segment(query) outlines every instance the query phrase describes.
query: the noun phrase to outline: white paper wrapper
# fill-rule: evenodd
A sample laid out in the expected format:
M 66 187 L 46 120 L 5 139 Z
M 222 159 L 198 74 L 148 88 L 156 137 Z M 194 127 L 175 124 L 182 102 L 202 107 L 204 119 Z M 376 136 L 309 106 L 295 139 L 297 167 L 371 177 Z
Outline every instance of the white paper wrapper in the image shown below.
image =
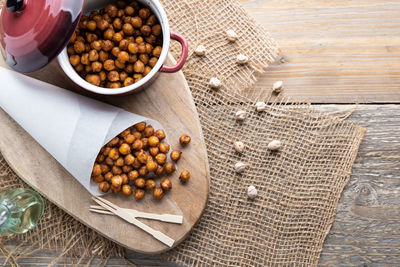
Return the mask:
M 163 128 L 158 122 L 126 111 L 120 108 L 85 97 L 55 86 L 0 67 L 0 107 L 5 111 L 40 144 L 93 195 L 99 195 L 103 194 L 98 188 L 97 184 L 92 181 L 91 176 L 93 165 L 101 147 L 124 130 L 139 122 L 144 121 L 157 129 Z

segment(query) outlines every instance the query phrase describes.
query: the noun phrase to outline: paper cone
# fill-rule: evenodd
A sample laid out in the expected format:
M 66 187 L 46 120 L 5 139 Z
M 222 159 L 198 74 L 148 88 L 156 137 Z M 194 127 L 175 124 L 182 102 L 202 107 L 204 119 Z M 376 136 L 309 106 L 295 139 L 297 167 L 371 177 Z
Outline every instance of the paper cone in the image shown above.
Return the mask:
M 55 86 L 0 67 L 0 106 L 67 170 L 92 194 L 97 195 L 104 194 L 98 189 L 98 185 L 91 180 L 91 174 L 94 162 L 102 146 L 124 130 L 139 122 L 144 121 L 159 129 L 163 128 L 158 122 L 123 110 L 120 108 L 85 97 Z

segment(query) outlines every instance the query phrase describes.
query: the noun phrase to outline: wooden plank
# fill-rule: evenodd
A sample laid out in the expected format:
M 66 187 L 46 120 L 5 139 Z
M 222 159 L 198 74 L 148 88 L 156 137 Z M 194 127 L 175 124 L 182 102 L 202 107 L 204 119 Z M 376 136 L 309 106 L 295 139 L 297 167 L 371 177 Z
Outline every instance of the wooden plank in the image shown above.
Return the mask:
M 192 228 L 201 217 L 207 202 L 209 190 L 209 172 L 207 154 L 197 111 L 188 86 L 182 72 L 171 74 L 161 73 L 151 86 L 138 94 L 120 97 L 104 97 L 105 101 L 129 111 L 158 121 L 165 127 L 172 149 L 182 149 L 183 153 L 182 159 L 177 164 L 177 171 L 170 177 L 174 188 L 166 195 L 162 201 L 155 201 L 149 192 L 142 201 L 135 201 L 133 197 L 127 198 L 121 195 L 115 196 L 110 194 L 105 197 L 122 208 L 131 208 L 141 211 L 162 214 L 166 213 L 184 216 L 183 225 L 166 223 L 152 220 L 139 219 L 144 223 L 157 230 L 162 232 L 175 240 L 174 246 L 183 241 Z M 89 205 L 94 203 L 91 199 L 91 195 L 48 153 L 27 133 L 0 108 L 0 149 L 4 157 L 10 165 L 22 179 L 59 207 L 84 224 L 117 243 L 133 250 L 145 253 L 159 253 L 171 249 L 138 228 L 115 216 L 96 214 L 89 212 Z M 34 75 L 48 82 L 56 81 L 60 84 L 67 84 L 68 80 L 60 71 L 54 71 L 58 67 L 55 61 L 48 66 Z M 182 170 L 189 170 L 193 176 L 189 183 L 184 185 L 179 182 L 179 175 Z M 192 138 L 192 142 L 185 149 L 179 145 L 179 136 L 183 133 L 188 133 Z M 80 89 L 75 85 L 71 84 L 67 89 Z M 53 69 L 53 75 L 39 75 L 49 73 Z M 173 63 L 172 57 L 167 63 Z M 16 146 L 22 149 L 15 150 Z
M 285 83 L 285 95 L 296 100 L 307 100 L 314 103 L 352 103 L 356 101 L 360 103 L 400 103 L 400 1 L 386 0 L 339 0 L 335 1 L 315 0 L 241 0 L 245 9 L 272 34 L 282 49 L 282 60 L 269 68 L 261 77 L 256 87 L 269 89 L 274 81 L 282 79 Z
M 367 133 L 361 145 L 359 154 L 354 165 L 351 178 L 341 197 L 335 222 L 325 242 L 320 261 L 320 266 L 400 266 L 400 236 L 399 232 L 400 226 L 400 105 L 360 105 L 348 120 L 367 128 Z M 173 266 L 161 261 L 159 257 L 128 252 L 129 259 L 133 262 L 148 266 Z M 354 107 L 347 105 L 317 105 L 316 108 L 325 112 L 342 111 Z M 46 251 L 39 256 L 46 257 L 54 257 Z

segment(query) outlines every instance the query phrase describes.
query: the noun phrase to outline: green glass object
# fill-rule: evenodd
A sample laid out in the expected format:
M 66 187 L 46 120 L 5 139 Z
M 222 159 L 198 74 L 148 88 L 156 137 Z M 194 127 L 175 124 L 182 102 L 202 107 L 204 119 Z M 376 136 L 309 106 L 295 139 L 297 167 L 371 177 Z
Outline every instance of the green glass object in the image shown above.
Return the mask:
M 41 196 L 36 192 L 31 189 L 19 188 L 17 189 L 13 189 L 0 192 L 0 235 L 5 235 L 22 234 L 32 229 L 36 226 L 43 214 L 44 210 L 44 202 Z

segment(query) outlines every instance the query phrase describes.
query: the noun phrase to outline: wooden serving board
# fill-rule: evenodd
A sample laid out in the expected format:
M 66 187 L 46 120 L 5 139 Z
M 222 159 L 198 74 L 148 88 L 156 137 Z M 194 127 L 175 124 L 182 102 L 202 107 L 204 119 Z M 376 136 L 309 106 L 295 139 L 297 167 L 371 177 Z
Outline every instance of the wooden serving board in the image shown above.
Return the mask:
M 183 150 L 183 155 L 177 166 L 177 170 L 171 177 L 173 188 L 160 202 L 154 201 L 151 193 L 147 193 L 143 200 L 137 201 L 132 197 L 106 195 L 107 199 L 122 207 L 135 209 L 146 212 L 175 214 L 184 216 L 184 223 L 180 225 L 142 219 L 140 220 L 155 229 L 163 232 L 175 240 L 175 246 L 185 238 L 201 216 L 205 208 L 209 191 L 209 169 L 205 145 L 198 116 L 188 85 L 182 72 L 171 74 L 161 73 L 152 85 L 140 93 L 134 95 L 118 97 L 107 97 L 91 96 L 120 107 L 126 110 L 158 121 L 164 126 L 172 148 Z M 89 212 L 89 204 L 96 204 L 91 201 L 91 195 L 48 153 L 26 132 L 0 108 L 0 151 L 9 164 L 23 180 L 59 207 L 79 221 L 115 242 L 129 249 L 139 252 L 151 254 L 164 252 L 169 248 L 138 228 L 114 216 L 94 214 Z M 50 65 L 30 76 L 74 91 L 83 92 L 63 72 L 56 62 L 52 62 Z M 189 170 L 192 176 L 191 180 L 185 185 L 180 184 L 178 177 L 182 170 Z M 187 147 L 183 148 L 179 145 L 179 136 L 183 133 L 187 133 L 192 137 L 192 141 Z M 173 59 L 169 58 L 167 63 L 172 64 Z M 3 88 L 0 90 L 12 90 L 12 88 Z M 5 66 L 3 60 L 0 65 Z

